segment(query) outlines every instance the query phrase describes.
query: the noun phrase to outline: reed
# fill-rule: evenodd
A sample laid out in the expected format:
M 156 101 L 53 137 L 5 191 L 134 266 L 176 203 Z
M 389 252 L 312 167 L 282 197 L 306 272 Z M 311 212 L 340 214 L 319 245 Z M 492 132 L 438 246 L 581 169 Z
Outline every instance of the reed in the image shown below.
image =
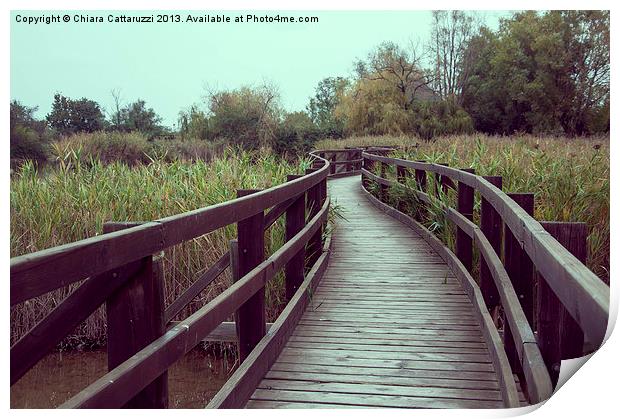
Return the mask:
M 131 166 L 119 161 L 110 161 L 106 164 L 95 158 L 85 159 L 80 153 L 80 147 L 67 147 L 53 166 L 38 169 L 33 163 L 26 162 L 17 173 L 12 176 L 10 196 L 11 226 L 10 249 L 12 257 L 79 240 L 102 233 L 103 224 L 107 221 L 149 221 L 236 198 L 236 189 L 263 189 L 285 182 L 287 174 L 302 173 L 311 163 L 303 156 L 299 161 L 291 163 L 281 159 L 266 150 L 249 152 L 228 148 L 208 163 L 202 160 L 191 162 L 177 160 L 170 162 L 152 157 L 149 163 Z M 228 250 L 229 240 L 236 236 L 236 227 L 231 225 L 166 250 L 164 256 L 166 303 L 170 303 L 221 256 Z M 11 343 L 16 341 L 42 318 L 78 285 L 74 285 L 23 303 L 11 308 Z M 61 345 L 72 347 L 102 344 L 105 340 L 105 313 L 100 309 L 82 324 Z M 228 270 L 196 298 L 177 318 L 182 319 L 212 299 L 231 284 Z M 284 300 L 282 277 L 278 276 L 266 286 L 267 314 L 269 321 L 273 321 L 283 306 Z M 284 243 L 283 221 L 279 220 L 266 233 L 266 253 L 271 254 Z

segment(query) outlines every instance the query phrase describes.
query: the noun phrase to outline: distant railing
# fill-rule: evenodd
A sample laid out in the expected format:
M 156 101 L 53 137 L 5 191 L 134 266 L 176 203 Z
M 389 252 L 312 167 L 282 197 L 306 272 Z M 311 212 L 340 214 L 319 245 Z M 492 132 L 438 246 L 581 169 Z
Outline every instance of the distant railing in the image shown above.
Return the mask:
M 419 231 L 449 264 L 481 312 L 483 323 L 494 353 L 496 367 L 503 378 L 502 393 L 508 406 L 518 406 L 518 400 L 511 371 L 517 373 L 531 403 L 537 403 L 550 397 L 558 377 L 560 360 L 582 356 L 601 346 L 605 335 L 609 314 L 609 287 L 585 266 L 587 229 L 583 223 L 538 222 L 533 218 L 534 194 L 507 194 L 501 191 L 502 178 L 497 176 L 477 176 L 472 169 L 456 169 L 440 164 L 386 157 L 383 153 L 363 152 L 362 183 L 366 190 L 377 189 L 376 204 Z M 456 225 L 456 256 L 423 226 L 398 210 L 404 208 L 396 202 L 397 210 L 385 205 L 390 195 L 391 188 L 404 188 L 414 197 L 416 204 L 414 218 L 419 221 L 425 218 L 430 205 L 439 206 L 446 218 Z M 480 254 L 479 285 L 472 278 L 474 245 Z M 452 194 L 458 204 L 456 209 L 445 204 L 440 197 Z M 503 318 L 503 346 L 496 328 L 501 313 Z M 475 192 L 481 200 L 479 214 L 474 218 Z M 480 219 L 480 227 L 474 223 L 473 219 Z M 493 313 L 495 318 L 493 323 L 489 313 Z M 433 173 L 430 180 L 426 173 Z
M 315 168 L 307 170 L 306 175 L 289 175 L 287 183 L 264 190 L 240 190 L 237 199 L 154 221 L 142 223 L 106 223 L 103 235 L 17 257 L 11 259 L 10 297 L 12 306 L 79 281 L 85 281 L 31 330 L 11 347 L 11 386 L 102 304 L 106 303 L 108 346 L 108 373 L 67 401 L 61 407 L 111 408 L 122 407 L 162 408 L 168 405 L 167 369 L 225 322 L 235 312 L 241 362 L 246 360 L 260 342 L 287 338 L 290 308 L 304 305 L 302 287 L 308 278 L 319 274 L 326 264 L 323 232 L 329 211 L 326 183 L 331 163 L 312 152 Z M 165 249 L 196 238 L 233 223 L 237 224 L 238 238 L 231 243 L 231 251 L 224 255 L 169 306 L 164 306 L 164 284 L 160 253 Z M 264 285 L 283 268 L 285 272 L 287 307 L 275 323 L 269 327 L 270 336 L 266 337 Z M 230 265 L 235 283 L 193 314 L 180 322 L 169 322 Z M 265 260 L 264 232 L 283 214 L 285 218 L 285 244 Z

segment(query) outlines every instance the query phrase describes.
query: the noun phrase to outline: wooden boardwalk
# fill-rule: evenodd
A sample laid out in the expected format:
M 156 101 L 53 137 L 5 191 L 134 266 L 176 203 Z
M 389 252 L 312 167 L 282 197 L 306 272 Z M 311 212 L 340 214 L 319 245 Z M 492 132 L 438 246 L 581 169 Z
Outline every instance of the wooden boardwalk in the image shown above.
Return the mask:
M 167 369 L 204 340 L 238 342 L 241 364 L 206 407 L 213 408 L 314 408 L 341 407 L 508 408 L 543 402 L 552 396 L 562 359 L 578 358 L 603 343 L 609 317 L 609 287 L 586 267 L 587 227 L 584 223 L 539 221 L 533 218 L 534 193 L 504 193 L 501 176 L 483 176 L 441 164 L 388 157 L 389 148 L 312 151 L 313 168 L 287 177 L 287 182 L 262 191 L 238 190 L 236 199 L 148 222 L 106 222 L 102 235 L 11 258 L 10 299 L 12 308 L 79 281 L 83 282 L 11 347 L 11 386 L 104 303 L 107 311 L 108 372 L 59 406 L 65 408 L 168 408 Z M 162 251 L 236 224 L 238 234 L 229 251 L 193 281 L 172 303 L 166 306 Z M 391 186 L 407 189 L 422 207 L 436 204 L 456 230 L 456 254 L 420 223 L 419 213 L 411 217 L 388 205 Z M 266 323 L 264 286 L 283 270 L 287 304 L 272 324 Z M 224 291 L 180 321 L 175 320 L 181 311 L 227 270 L 237 279 Z M 265 233 L 279 218 L 284 218 L 286 242 L 272 254 L 265 255 Z M 322 234 L 332 207 L 344 215 L 329 238 Z M 440 187 L 455 198 L 456 208 L 436 198 Z M 379 189 L 378 198 L 361 189 L 360 174 L 365 184 Z M 502 322 L 494 322 L 490 313 L 502 313 Z M 525 396 L 513 376 L 524 384 Z M 226 323 L 235 312 L 236 324 Z M 481 205 L 474 205 L 476 192 Z
M 503 406 L 497 375 L 471 303 L 450 269 L 422 238 L 373 206 L 361 192 L 359 177 L 348 177 L 329 181 L 330 194 L 346 219 L 339 219 L 334 232 L 330 262 L 310 305 L 278 358 L 247 403 L 248 408 L 265 408 L 392 407 L 447 408 L 499 408 Z

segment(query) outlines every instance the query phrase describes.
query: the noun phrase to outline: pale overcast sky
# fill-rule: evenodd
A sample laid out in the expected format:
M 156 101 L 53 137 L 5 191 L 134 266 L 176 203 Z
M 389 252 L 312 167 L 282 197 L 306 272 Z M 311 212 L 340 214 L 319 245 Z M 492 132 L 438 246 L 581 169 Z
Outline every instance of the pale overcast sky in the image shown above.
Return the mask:
M 426 40 L 430 29 L 431 11 L 279 12 L 287 16 L 317 16 L 319 23 L 186 23 L 188 12 L 179 12 L 181 23 L 107 23 L 108 15 L 154 15 L 156 20 L 157 12 L 132 13 L 107 11 L 103 12 L 87 11 L 84 15 L 103 18 L 105 23 L 74 23 L 73 18 L 78 12 L 55 12 L 12 11 L 11 16 L 10 62 L 11 80 L 11 97 L 26 105 L 39 107 L 38 117 L 43 117 L 49 112 L 55 91 L 75 99 L 83 97 L 95 100 L 106 110 L 112 110 L 111 89 L 119 89 L 125 103 L 142 98 L 162 117 L 165 124 L 171 127 L 176 123 L 179 111 L 202 101 L 206 85 L 216 88 L 233 88 L 266 80 L 274 83 L 279 87 L 282 105 L 289 111 L 304 109 L 318 82 L 327 76 L 350 76 L 355 58 L 364 56 L 380 42 L 390 40 L 404 45 L 411 39 Z M 69 15 L 70 22 L 28 24 L 16 21 L 18 17 L 47 17 Z M 487 24 L 495 30 L 499 19 L 508 12 L 480 12 Z M 225 13 L 232 20 L 243 13 L 230 11 Z M 192 11 L 191 16 L 201 16 L 206 13 Z M 278 12 L 269 10 L 268 15 L 275 16 Z M 260 17 L 266 12 L 253 12 Z

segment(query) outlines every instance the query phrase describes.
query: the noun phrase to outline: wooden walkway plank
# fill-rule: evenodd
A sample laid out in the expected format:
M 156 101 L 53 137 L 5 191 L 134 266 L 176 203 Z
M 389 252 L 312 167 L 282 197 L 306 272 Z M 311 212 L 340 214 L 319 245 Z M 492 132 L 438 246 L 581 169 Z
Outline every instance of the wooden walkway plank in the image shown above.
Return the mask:
M 342 210 L 345 219 L 338 219 L 332 238 L 332 248 L 329 265 L 305 312 L 277 359 L 252 395 L 246 407 L 261 408 L 410 407 L 427 408 L 499 408 L 504 406 L 497 374 L 472 303 L 451 269 L 423 238 L 374 207 L 362 194 L 357 177 L 344 177 L 330 181 L 329 188 L 333 200 Z

